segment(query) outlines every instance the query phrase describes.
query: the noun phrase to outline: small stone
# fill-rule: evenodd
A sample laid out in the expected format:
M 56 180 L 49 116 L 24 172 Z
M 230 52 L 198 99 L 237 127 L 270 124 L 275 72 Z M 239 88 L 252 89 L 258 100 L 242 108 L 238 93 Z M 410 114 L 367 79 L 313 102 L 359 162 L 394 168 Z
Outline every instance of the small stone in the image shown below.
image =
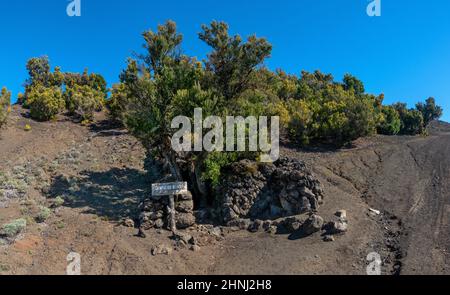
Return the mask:
M 251 223 L 250 219 L 241 219 L 240 221 L 239 219 L 238 227 L 242 230 L 248 230 L 251 224 Z
M 369 208 L 369 212 L 375 214 L 375 215 L 379 215 L 382 213 L 378 210 L 374 210 L 376 209 Z
M 347 211 L 345 210 L 340 210 L 336 212 L 335 215 L 341 219 L 342 219 L 346 220 L 347 218 Z
M 132 219 L 128 218 L 123 221 L 123 225 L 127 227 L 133 228 L 135 227 L 135 223 Z
M 334 242 L 335 240 L 334 236 L 330 235 L 326 235 L 323 240 L 326 242 Z
M 263 229 L 267 231 L 272 225 L 272 221 L 270 220 L 266 220 L 268 221 L 264 221 L 263 224 Z
M 177 241 L 180 241 L 187 245 L 188 244 L 193 240 L 193 237 L 190 235 L 186 233 L 178 232 L 174 232 L 173 235 L 173 239 Z
M 263 223 L 261 220 L 257 220 L 253 222 L 250 226 L 248 230 L 253 233 L 257 232 L 262 229 Z
M 277 226 L 270 226 L 270 227 L 267 231 L 267 233 L 272 234 L 270 235 L 274 235 L 277 234 L 278 230 Z
M 191 251 L 196 252 L 200 251 L 202 249 L 197 245 L 192 245 L 190 248 Z
M 163 245 L 159 245 L 152 248 L 151 253 L 153 256 L 162 255 L 170 255 L 172 253 L 173 249 L 167 246 Z
M 154 227 L 158 229 L 160 229 L 164 227 L 164 223 L 162 219 L 159 219 L 154 222 Z
M 344 221 L 340 220 L 338 221 L 337 221 L 329 223 L 328 228 L 329 228 L 328 231 L 330 234 L 339 234 L 344 233 L 348 231 L 348 223 Z
M 215 227 L 211 229 L 209 232 L 211 235 L 216 237 L 217 238 L 222 238 L 222 231 L 220 227 Z

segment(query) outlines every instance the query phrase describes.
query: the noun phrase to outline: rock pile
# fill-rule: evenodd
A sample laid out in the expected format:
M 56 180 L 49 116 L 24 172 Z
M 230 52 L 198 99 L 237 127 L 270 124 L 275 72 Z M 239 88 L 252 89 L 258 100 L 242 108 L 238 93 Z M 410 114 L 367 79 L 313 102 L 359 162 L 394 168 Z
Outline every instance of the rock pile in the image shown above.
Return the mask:
M 289 158 L 283 158 L 273 164 L 263 164 L 245 160 L 232 165 L 228 174 L 229 175 L 221 187 L 220 192 L 222 198 L 220 206 L 222 221 L 225 225 L 240 226 L 242 219 L 263 220 L 274 220 L 282 217 L 293 216 L 309 212 L 316 212 L 323 201 L 323 188 L 319 181 L 311 172 L 302 161 Z
M 142 212 L 140 216 L 140 227 L 145 230 L 153 228 L 161 229 L 168 227 L 168 212 L 169 198 L 167 197 L 152 196 L 144 201 L 141 205 Z M 178 229 L 185 229 L 190 227 L 195 224 L 194 205 L 192 194 L 188 193 L 187 195 L 179 195 L 175 197 L 176 219 L 176 225 Z

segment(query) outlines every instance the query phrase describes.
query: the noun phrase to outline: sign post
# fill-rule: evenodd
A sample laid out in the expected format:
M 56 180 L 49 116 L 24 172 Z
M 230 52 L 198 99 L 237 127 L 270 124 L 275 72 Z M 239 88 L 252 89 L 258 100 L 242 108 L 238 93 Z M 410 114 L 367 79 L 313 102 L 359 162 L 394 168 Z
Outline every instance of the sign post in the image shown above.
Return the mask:
M 176 216 L 175 199 L 175 195 L 182 195 L 188 193 L 188 187 L 187 182 L 176 182 L 172 183 L 160 183 L 152 184 L 152 196 L 169 196 L 169 203 L 167 208 L 168 216 L 168 224 L 169 228 L 172 232 L 176 232 Z

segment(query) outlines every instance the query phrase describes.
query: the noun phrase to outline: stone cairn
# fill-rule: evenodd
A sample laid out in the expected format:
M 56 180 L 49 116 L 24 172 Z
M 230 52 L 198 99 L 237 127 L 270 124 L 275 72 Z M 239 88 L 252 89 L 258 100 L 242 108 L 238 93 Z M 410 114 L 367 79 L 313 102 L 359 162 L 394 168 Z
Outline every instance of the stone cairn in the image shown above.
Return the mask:
M 160 229 L 168 227 L 168 221 L 169 211 L 168 213 L 169 198 L 165 197 L 158 197 L 152 196 L 144 201 L 141 205 L 142 212 L 140 216 L 140 228 L 144 230 L 148 230 L 152 228 Z M 176 223 L 177 229 L 185 229 L 195 225 L 194 204 L 192 194 L 189 193 L 185 195 L 179 195 L 175 197 L 176 219 Z
M 311 172 L 302 161 L 289 158 L 283 158 L 273 164 L 264 164 L 246 160 L 233 164 L 228 177 L 221 187 L 222 200 L 220 206 L 221 215 L 223 223 L 230 226 L 238 226 L 244 220 L 274 220 L 285 217 L 317 212 L 318 208 L 323 202 L 323 188 L 319 181 Z

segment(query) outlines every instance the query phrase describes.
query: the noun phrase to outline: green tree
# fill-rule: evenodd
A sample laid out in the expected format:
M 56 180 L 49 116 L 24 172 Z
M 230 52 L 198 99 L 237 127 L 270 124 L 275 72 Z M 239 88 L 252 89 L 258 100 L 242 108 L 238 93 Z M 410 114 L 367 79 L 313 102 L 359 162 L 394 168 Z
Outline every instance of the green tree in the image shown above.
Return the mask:
M 435 98 L 431 97 L 426 100 L 425 104 L 421 102 L 417 104 L 416 105 L 416 109 L 422 114 L 424 121 L 425 126 L 428 126 L 429 123 L 440 118 L 443 114 L 443 110 L 440 106 L 436 105 Z
M 423 115 L 420 111 L 412 109 L 408 109 L 406 103 L 397 103 L 392 106 L 396 109 L 400 117 L 401 125 L 400 134 L 405 135 L 414 135 L 423 134 L 425 130 Z
M 229 36 L 226 23 L 214 22 L 209 26 L 203 26 L 203 32 L 199 34 L 200 39 L 206 42 L 212 49 L 204 66 L 195 59 L 183 55 L 181 51 L 182 36 L 177 32 L 175 23 L 170 21 L 159 26 L 157 32 L 149 31 L 143 33 L 145 54 L 139 55 L 137 60 L 130 60 L 127 69 L 121 74 L 121 82 L 126 86 L 127 107 L 122 106 L 118 109 L 126 109 L 126 125 L 147 149 L 149 153 L 163 159 L 168 165 L 172 176 L 180 181 L 185 175 L 198 194 L 203 196 L 207 194 L 205 178 L 210 180 L 217 179 L 217 172 L 228 160 L 221 157 L 213 156 L 206 152 L 178 153 L 171 149 L 171 137 L 175 131 L 170 126 L 173 118 L 182 115 L 193 118 L 194 108 L 201 107 L 205 117 L 210 115 L 223 116 L 238 111 L 238 102 L 243 93 L 252 88 L 252 77 L 262 62 L 270 53 L 271 46 L 264 40 L 251 35 L 246 42 L 240 36 Z M 180 167 L 180 160 L 187 164 Z
M 47 56 L 32 58 L 27 62 L 26 67 L 28 71 L 29 75 L 29 79 L 27 81 L 27 86 L 32 86 L 38 84 L 45 85 L 43 86 L 48 86 L 49 81 L 50 77 L 50 64 L 49 60 Z
M 365 93 L 365 89 L 364 85 L 362 81 L 358 79 L 354 76 L 350 74 L 345 74 L 343 81 L 344 89 L 348 91 L 351 90 L 353 90 L 354 91 L 356 95 L 360 95 L 364 93 Z
M 399 113 L 398 113 L 394 107 L 390 106 L 383 106 L 382 109 L 382 114 L 383 116 L 381 121 L 378 126 L 378 133 L 386 135 L 396 135 L 400 132 L 401 128 L 401 121 Z

